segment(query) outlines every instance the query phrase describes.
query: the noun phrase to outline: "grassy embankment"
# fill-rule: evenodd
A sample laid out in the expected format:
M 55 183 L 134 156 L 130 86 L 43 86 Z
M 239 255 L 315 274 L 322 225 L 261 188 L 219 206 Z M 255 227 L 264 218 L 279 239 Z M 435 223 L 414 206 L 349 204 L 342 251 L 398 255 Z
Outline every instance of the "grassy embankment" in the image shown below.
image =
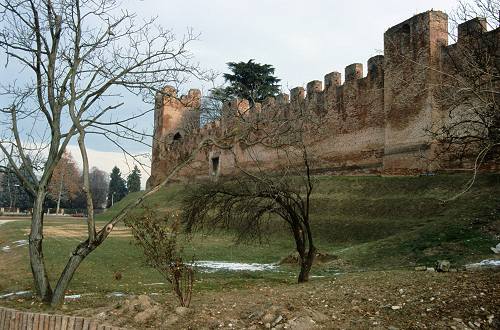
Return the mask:
M 342 271 L 408 268 L 418 264 L 432 265 L 437 259 L 447 259 L 458 265 L 491 257 L 490 247 L 497 243 L 492 233 L 497 233 L 500 221 L 500 175 L 487 175 L 480 177 L 472 189 L 456 200 L 444 204 L 440 201 L 459 192 L 469 177 L 465 175 L 442 175 L 433 177 L 319 177 L 313 198 L 312 218 L 315 238 L 320 251 L 339 256 L 339 261 L 314 267 L 312 275 L 327 275 Z M 121 224 L 108 240 L 84 261 L 69 287 L 76 293 L 93 293 L 92 299 L 114 291 L 135 293 L 168 292 L 168 288 L 149 284 L 164 281 L 157 273 L 144 265 L 141 252 L 133 243 L 128 231 Z M 286 231 L 277 225 L 277 231 L 271 234 L 263 244 L 235 245 L 231 234 L 221 232 L 198 234 L 190 241 L 185 242 L 185 255 L 200 260 L 211 260 L 267 263 L 276 262 L 294 250 L 293 243 Z M 45 254 L 47 258 L 49 274 L 60 274 L 71 250 L 85 233 L 82 220 L 77 218 L 46 219 Z M 261 283 L 294 282 L 297 271 L 290 267 L 283 267 L 280 272 L 261 272 L 203 273 L 198 276 L 195 290 L 206 290 L 242 287 Z M 6 252 L 0 251 L 0 292 L 31 288 L 31 281 L 26 246 Z M 147 200 L 147 204 L 161 211 L 179 208 L 184 188 L 177 184 L 164 189 Z M 29 228 L 28 219 L 5 224 L 0 227 L 0 247 L 25 238 Z M 100 224 L 114 215 L 137 195 L 130 195 L 98 218 Z M 113 279 L 116 272 L 122 273 L 122 280 Z

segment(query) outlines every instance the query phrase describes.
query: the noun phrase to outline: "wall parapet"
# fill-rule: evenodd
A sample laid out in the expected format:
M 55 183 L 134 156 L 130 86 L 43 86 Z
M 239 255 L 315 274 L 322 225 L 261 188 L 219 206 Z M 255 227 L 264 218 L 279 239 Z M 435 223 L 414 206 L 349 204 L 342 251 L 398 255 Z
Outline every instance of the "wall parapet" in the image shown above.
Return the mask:
M 344 82 L 340 72 L 335 71 L 325 74 L 322 80 L 313 80 L 302 86 L 292 88 L 289 95 L 283 93 L 250 106 L 247 100 L 233 100 L 222 108 L 230 114 L 236 113 L 244 118 L 260 118 L 259 126 L 270 128 L 266 120 L 287 120 L 297 113 L 319 119 L 327 128 L 321 137 L 314 131 L 309 132 L 309 139 L 323 168 L 370 168 L 372 172 L 376 169 L 381 173 L 412 173 L 432 171 L 443 164 L 425 163 L 424 158 L 431 158 L 436 149 L 431 138 L 425 134 L 427 128 L 437 125 L 442 119 L 442 106 L 436 101 L 433 93 L 443 77 L 440 73 L 446 66 L 445 50 L 456 52 L 457 45 L 493 39 L 498 36 L 500 29 L 487 32 L 485 19 L 477 18 L 460 24 L 458 28 L 458 42 L 448 46 L 448 18 L 444 12 L 431 10 L 416 15 L 388 29 L 384 34 L 384 55 L 376 55 L 368 59 L 364 70 L 363 63 L 353 63 L 344 68 Z M 158 140 L 163 142 L 153 147 L 153 165 L 152 176 L 169 162 L 174 162 L 176 155 L 185 153 L 199 144 L 205 136 L 221 137 L 238 121 L 223 117 L 219 120 L 194 129 L 177 141 L 165 140 L 166 134 L 158 135 Z M 186 113 L 187 106 L 176 109 L 165 107 L 157 110 L 157 117 L 174 119 L 164 122 L 159 131 L 172 133 L 180 130 L 180 119 L 171 114 Z M 202 175 L 210 157 L 216 153 L 212 150 L 200 157 L 191 174 Z M 224 159 L 224 152 L 218 152 L 218 164 L 231 163 L 230 158 Z M 267 155 L 265 150 L 260 150 L 268 161 L 273 162 L 273 155 Z M 237 156 L 247 160 L 243 150 L 238 150 Z

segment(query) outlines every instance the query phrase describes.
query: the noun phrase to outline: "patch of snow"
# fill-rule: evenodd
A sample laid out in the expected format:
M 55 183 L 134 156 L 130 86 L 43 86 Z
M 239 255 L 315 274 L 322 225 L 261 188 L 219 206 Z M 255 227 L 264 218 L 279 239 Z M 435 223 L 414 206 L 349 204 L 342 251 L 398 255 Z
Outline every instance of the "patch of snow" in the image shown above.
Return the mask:
M 159 282 L 155 283 L 150 283 L 149 284 L 147 283 L 142 284 L 145 286 L 151 286 L 160 285 L 164 285 L 166 284 L 162 282 Z
M 65 298 L 66 299 L 71 299 L 69 300 L 76 299 L 80 299 L 81 297 L 81 295 L 79 294 L 76 294 L 72 295 L 65 295 L 64 299 Z
M 19 291 L 17 292 L 13 292 L 1 295 L 0 294 L 0 299 L 4 299 L 13 296 L 23 296 L 28 294 L 32 292 L 30 291 Z
M 24 246 L 29 244 L 29 241 L 24 239 L 23 240 L 19 240 L 12 242 L 12 244 L 16 244 L 16 247 L 19 247 Z
M 194 261 L 194 266 L 198 267 L 207 272 L 213 272 L 222 270 L 235 271 L 259 271 L 274 270 L 279 266 L 276 264 L 270 264 L 248 263 L 225 262 L 219 261 Z
M 474 268 L 485 268 L 500 267 L 500 260 L 488 259 L 482 261 L 478 263 L 467 264 L 466 267 L 467 269 Z
M 0 225 L 10 222 L 14 221 L 16 220 L 0 220 Z
M 7 245 L 3 247 L 2 246 L 2 251 L 7 252 L 9 252 L 12 248 L 16 247 L 20 247 L 25 246 L 29 244 L 29 242 L 30 241 L 22 239 L 24 240 L 19 240 L 11 242 L 12 246 L 11 245 Z
M 123 297 L 128 295 L 122 292 L 113 292 L 109 294 L 106 296 L 111 297 Z
M 8 293 L 6 294 L 0 295 L 0 299 L 8 298 L 9 297 L 15 295 L 15 293 Z

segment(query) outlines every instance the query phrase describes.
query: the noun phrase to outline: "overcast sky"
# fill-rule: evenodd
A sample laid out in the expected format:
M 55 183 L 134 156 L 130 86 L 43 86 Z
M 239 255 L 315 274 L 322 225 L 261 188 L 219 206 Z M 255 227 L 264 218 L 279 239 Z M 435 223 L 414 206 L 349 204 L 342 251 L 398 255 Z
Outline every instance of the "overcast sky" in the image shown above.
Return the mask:
M 432 9 L 448 12 L 454 8 L 456 0 L 388 0 L 368 1 L 353 0 L 347 1 L 327 0 L 305 1 L 283 0 L 218 0 L 202 1 L 186 0 L 180 1 L 128 0 L 126 5 L 141 15 L 149 16 L 158 15 L 162 24 L 180 34 L 189 26 L 201 34 L 198 42 L 194 43 L 191 49 L 202 66 L 222 72 L 226 71 L 226 63 L 230 61 L 245 61 L 252 58 L 258 62 L 272 64 L 276 69 L 276 75 L 281 79 L 284 90 L 303 85 L 312 80 L 322 80 L 324 75 L 332 71 L 344 72 L 345 66 L 358 62 L 366 65 L 368 58 L 381 53 L 383 49 L 383 33 L 389 28 L 416 14 Z
M 389 28 L 421 12 L 432 9 L 448 12 L 455 8 L 456 0 L 388 0 L 368 1 L 352 0 L 348 1 L 326 0 L 313 1 L 275 0 L 184 0 L 180 1 L 138 0 L 124 0 L 124 9 L 137 13 L 139 18 L 157 16 L 164 27 L 172 29 L 179 37 L 189 28 L 200 34 L 199 40 L 193 43 L 190 48 L 196 61 L 204 68 L 224 72 L 228 61 L 246 61 L 253 58 L 260 63 L 268 63 L 275 67 L 277 77 L 281 79 L 282 90 L 286 92 L 296 86 L 303 86 L 312 80 L 323 80 L 324 75 L 332 71 L 340 71 L 343 75 L 345 66 L 357 62 L 362 63 L 366 68 L 366 61 L 372 56 L 383 53 L 383 33 Z M 108 143 L 95 138 L 89 141 L 90 159 L 93 165 L 109 172 L 115 164 L 122 168 L 122 172 L 128 173 L 128 166 L 124 163 L 122 153 L 118 152 Z M 209 86 L 204 86 L 201 82 L 193 80 L 184 89 L 200 88 L 206 91 Z M 138 100 L 128 99 L 125 107 L 138 108 L 142 106 Z M 153 115 L 141 120 L 142 125 L 153 127 Z M 5 60 L 2 56 L 2 68 L 0 74 L 25 74 L 4 69 Z

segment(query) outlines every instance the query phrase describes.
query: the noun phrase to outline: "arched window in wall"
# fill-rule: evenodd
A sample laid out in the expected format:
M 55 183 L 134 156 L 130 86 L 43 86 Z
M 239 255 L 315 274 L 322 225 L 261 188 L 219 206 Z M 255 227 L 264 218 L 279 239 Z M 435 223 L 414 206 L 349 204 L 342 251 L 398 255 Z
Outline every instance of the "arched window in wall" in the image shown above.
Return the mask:
M 401 45 L 400 43 L 401 51 L 404 52 L 405 52 L 409 50 L 411 41 L 411 29 L 409 24 L 405 24 L 402 26 L 401 33 Z

